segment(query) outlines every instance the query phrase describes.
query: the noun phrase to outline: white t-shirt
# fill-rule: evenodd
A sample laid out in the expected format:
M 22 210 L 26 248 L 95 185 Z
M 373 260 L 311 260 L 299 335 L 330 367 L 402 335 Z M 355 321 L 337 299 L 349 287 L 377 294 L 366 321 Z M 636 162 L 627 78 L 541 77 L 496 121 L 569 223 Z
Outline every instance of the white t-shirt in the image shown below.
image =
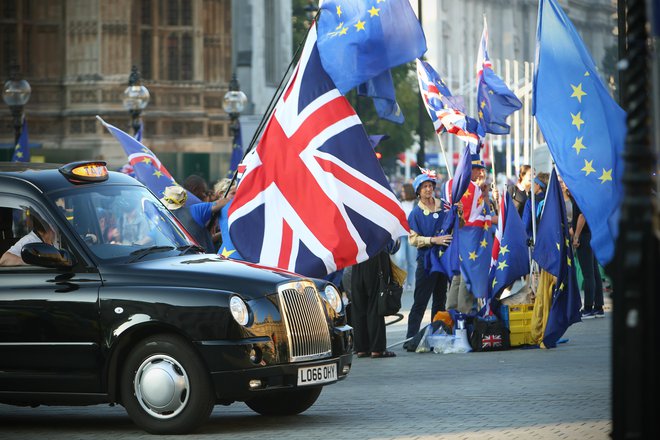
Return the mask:
M 24 236 L 11 247 L 6 251 L 18 257 L 21 257 L 21 253 L 23 246 L 32 243 L 38 243 L 42 242 L 41 238 L 33 231 Z

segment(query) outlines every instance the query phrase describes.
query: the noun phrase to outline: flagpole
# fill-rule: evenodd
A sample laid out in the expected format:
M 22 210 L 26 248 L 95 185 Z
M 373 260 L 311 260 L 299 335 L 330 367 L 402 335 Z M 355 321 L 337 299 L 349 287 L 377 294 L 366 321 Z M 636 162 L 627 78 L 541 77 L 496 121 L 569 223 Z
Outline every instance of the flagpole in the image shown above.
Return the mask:
M 259 123 L 251 140 L 244 152 L 241 161 L 242 162 L 255 145 L 266 123 L 272 114 L 276 105 L 284 91 L 285 80 L 287 80 L 290 72 L 301 52 L 312 26 L 314 27 L 321 11 L 320 7 L 313 20 L 304 37 L 298 46 L 292 57 L 291 61 L 282 77 L 272 98 L 268 105 L 263 117 Z M 238 166 L 235 171 L 224 195 L 226 197 L 237 178 L 238 172 Z
M 452 176 L 452 175 L 447 157 L 441 137 L 439 133 L 436 133 L 443 156 L 445 160 L 448 176 L 450 180 Z

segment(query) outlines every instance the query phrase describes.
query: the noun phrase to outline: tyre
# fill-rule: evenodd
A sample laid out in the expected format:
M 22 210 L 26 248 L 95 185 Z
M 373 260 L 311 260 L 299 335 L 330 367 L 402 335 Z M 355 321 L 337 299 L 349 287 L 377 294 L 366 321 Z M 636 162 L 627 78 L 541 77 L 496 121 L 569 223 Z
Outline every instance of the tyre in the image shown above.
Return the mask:
M 131 419 L 141 428 L 152 434 L 182 434 L 191 432 L 207 421 L 215 402 L 215 397 L 208 373 L 201 359 L 186 340 L 176 336 L 163 334 L 153 336 L 140 341 L 129 354 L 125 362 L 121 378 L 120 388 L 122 403 Z
M 322 390 L 322 386 L 321 387 L 307 388 L 286 391 L 280 391 L 253 398 L 245 402 L 247 406 L 259 414 L 267 416 L 278 416 L 295 415 L 303 412 L 312 406 L 318 398 Z

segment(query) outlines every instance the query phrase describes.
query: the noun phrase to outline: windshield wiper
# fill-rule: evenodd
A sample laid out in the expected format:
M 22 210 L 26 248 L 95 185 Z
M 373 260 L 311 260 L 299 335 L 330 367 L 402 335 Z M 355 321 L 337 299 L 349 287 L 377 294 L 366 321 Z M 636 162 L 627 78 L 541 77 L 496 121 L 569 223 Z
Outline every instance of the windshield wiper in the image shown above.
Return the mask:
M 194 244 L 190 245 L 185 245 L 177 247 L 177 250 L 181 252 L 180 256 L 181 255 L 185 255 L 191 251 L 193 251 L 197 253 L 207 253 L 206 249 L 205 249 L 198 245 Z
M 154 253 L 168 251 L 175 249 L 171 246 L 152 246 L 145 248 L 139 249 L 130 253 L 132 257 L 127 261 L 130 263 L 134 262 L 149 254 Z

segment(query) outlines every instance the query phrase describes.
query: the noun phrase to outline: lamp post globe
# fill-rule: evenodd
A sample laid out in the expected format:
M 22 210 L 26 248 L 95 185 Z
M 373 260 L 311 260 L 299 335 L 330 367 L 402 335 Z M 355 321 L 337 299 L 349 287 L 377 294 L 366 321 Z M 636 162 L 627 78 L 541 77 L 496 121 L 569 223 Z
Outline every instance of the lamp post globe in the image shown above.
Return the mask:
M 229 89 L 224 96 L 223 101 L 223 110 L 230 116 L 232 133 L 234 133 L 237 127 L 237 123 L 239 115 L 244 109 L 247 102 L 247 97 L 244 92 L 241 91 L 239 83 L 235 74 L 234 74 L 229 84 Z
M 13 64 L 10 70 L 10 79 L 4 83 L 2 95 L 5 103 L 9 106 L 13 119 L 15 139 L 16 144 L 20 137 L 22 127 L 23 109 L 29 100 L 31 93 L 31 87 L 27 80 L 19 78 L 19 67 Z
M 135 134 L 137 134 L 140 128 L 140 117 L 141 113 L 147 106 L 149 102 L 150 96 L 148 89 L 143 85 L 141 83 L 141 78 L 136 66 L 133 66 L 129 79 L 128 87 L 124 90 L 123 106 L 128 111 L 131 116 L 131 124 Z

